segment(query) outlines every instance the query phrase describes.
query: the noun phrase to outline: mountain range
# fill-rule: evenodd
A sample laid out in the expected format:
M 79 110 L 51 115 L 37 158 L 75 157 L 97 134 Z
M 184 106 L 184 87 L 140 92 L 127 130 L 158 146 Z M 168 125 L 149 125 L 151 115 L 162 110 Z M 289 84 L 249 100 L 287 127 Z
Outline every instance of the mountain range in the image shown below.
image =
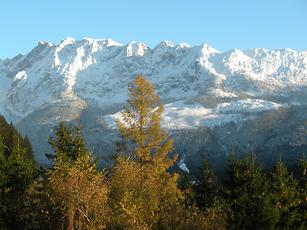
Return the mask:
M 294 161 L 300 153 L 306 149 L 307 139 L 306 135 L 307 119 L 307 51 L 297 51 L 290 49 L 269 50 L 261 48 L 246 50 L 235 49 L 225 52 L 221 52 L 206 44 L 191 46 L 185 43 L 178 44 L 168 41 L 163 41 L 152 48 L 143 43 L 133 42 L 123 45 L 110 39 L 93 39 L 87 38 L 80 40 L 66 38 L 57 44 L 42 41 L 28 53 L 10 59 L 0 60 L 0 112 L 9 121 L 13 122 L 32 142 L 36 158 L 41 165 L 47 162 L 44 155 L 49 149 L 47 141 L 55 126 L 61 121 L 81 124 L 86 141 L 93 152 L 105 159 L 114 153 L 114 147 L 111 143 L 117 138 L 115 120 L 119 117 L 127 99 L 127 86 L 138 75 L 142 75 L 152 82 L 165 105 L 162 124 L 175 139 L 175 146 L 187 165 L 191 167 L 198 164 L 200 158 L 205 156 L 216 160 L 226 156 L 234 148 L 241 152 L 256 151 L 269 162 L 274 161 L 274 156 L 283 152 L 285 158 Z

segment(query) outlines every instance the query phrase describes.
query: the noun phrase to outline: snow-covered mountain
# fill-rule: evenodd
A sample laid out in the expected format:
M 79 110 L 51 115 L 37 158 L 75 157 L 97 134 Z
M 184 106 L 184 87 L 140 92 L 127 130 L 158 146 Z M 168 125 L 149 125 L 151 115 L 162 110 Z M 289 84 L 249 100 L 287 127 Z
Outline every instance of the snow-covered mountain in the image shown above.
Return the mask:
M 30 124 L 39 127 L 46 125 L 53 126 L 61 120 L 72 121 L 86 115 L 94 123 L 93 127 L 114 128 L 114 120 L 119 114 L 127 98 L 127 85 L 136 75 L 141 74 L 154 83 L 157 90 L 165 104 L 165 111 L 162 125 L 171 130 L 177 130 L 204 127 L 215 127 L 228 124 L 232 122 L 236 124 L 249 120 L 255 119 L 263 112 L 289 107 L 293 104 L 304 104 L 307 92 L 307 51 L 296 51 L 289 49 L 268 50 L 259 48 L 241 51 L 236 49 L 225 52 L 220 52 L 206 44 L 198 46 L 190 46 L 186 44 L 175 44 L 169 41 L 164 41 L 152 48 L 143 43 L 133 42 L 122 45 L 110 39 L 91 39 L 87 38 L 78 41 L 72 38 L 66 38 L 58 44 L 51 44 L 47 42 L 39 42 L 37 46 L 26 55 L 19 55 L 11 59 L 0 60 L 0 112 L 9 120 L 20 126 L 23 131 L 33 140 L 42 130 L 30 131 Z

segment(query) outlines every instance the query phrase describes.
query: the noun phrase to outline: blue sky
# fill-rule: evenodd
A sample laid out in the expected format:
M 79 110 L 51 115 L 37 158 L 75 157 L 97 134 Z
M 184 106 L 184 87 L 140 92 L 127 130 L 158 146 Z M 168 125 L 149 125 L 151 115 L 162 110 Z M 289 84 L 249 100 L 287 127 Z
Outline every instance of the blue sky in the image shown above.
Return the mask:
M 257 47 L 272 48 L 290 48 L 298 50 L 307 50 L 307 0 L 213 0 L 209 1 L 203 0 L 121 0 L 83 0 L 2 0 L 0 4 L 0 21 L 1 25 L 0 48 L 0 58 L 12 57 L 20 53 L 25 53 L 29 51 L 41 40 L 45 40 L 56 43 L 68 36 L 80 39 L 84 37 L 101 38 L 111 38 L 123 44 L 133 40 L 143 42 L 153 47 L 163 40 L 170 40 L 178 43 L 185 42 L 192 45 L 206 43 L 221 51 L 225 51 L 235 48 L 245 49 Z

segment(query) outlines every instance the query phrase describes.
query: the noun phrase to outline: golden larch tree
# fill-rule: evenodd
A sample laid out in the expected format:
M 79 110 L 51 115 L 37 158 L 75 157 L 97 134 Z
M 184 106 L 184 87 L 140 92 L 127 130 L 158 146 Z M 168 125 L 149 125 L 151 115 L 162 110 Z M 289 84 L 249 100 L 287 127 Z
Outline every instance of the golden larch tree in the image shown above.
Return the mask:
M 117 121 L 119 132 L 121 136 L 128 146 L 127 148 L 128 154 L 117 158 L 111 174 L 111 199 L 113 214 L 113 223 L 115 228 L 134 229 L 174 229 L 180 218 L 179 211 L 182 207 L 181 203 L 183 196 L 177 185 L 178 175 L 169 173 L 167 170 L 172 166 L 176 159 L 175 157 L 170 158 L 169 154 L 173 149 L 173 143 L 164 129 L 162 129 L 160 123 L 163 110 L 163 105 L 154 90 L 154 86 L 142 76 L 137 76 L 135 80 L 128 88 L 129 92 L 128 107 L 121 113 L 121 117 Z
M 164 107 L 160 100 L 159 96 L 155 92 L 154 85 L 146 80 L 143 76 L 137 76 L 134 82 L 128 86 L 129 95 L 128 102 L 129 106 L 121 113 L 121 118 L 117 120 L 118 129 L 122 137 L 128 142 L 133 145 L 132 152 L 129 154 L 142 164 L 148 162 L 154 162 L 162 166 L 164 170 L 168 168 L 173 164 L 175 159 L 171 159 L 167 156 L 173 149 L 173 143 L 165 130 L 161 128 L 161 116 L 164 110 Z

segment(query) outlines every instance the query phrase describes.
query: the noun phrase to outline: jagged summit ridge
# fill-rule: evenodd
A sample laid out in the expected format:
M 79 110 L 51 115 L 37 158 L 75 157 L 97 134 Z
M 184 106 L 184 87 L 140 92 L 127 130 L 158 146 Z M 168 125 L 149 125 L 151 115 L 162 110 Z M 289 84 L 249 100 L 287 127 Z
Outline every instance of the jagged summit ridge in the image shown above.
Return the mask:
M 244 94 L 259 97 L 264 94 L 283 93 L 290 90 L 299 90 L 307 85 L 307 51 L 300 52 L 289 49 L 270 50 L 262 49 L 240 50 L 236 49 L 222 53 L 206 44 L 198 46 L 190 46 L 184 43 L 176 44 L 170 41 L 163 41 L 155 47 L 151 48 L 140 42 L 133 42 L 123 45 L 111 39 L 97 39 L 85 38 L 81 40 L 67 37 L 57 44 L 42 41 L 26 55 L 19 55 L 14 58 L 0 61 L 0 91 L 1 111 L 10 119 L 17 122 L 43 106 L 49 105 L 60 100 L 66 101 L 73 100 L 79 101 L 82 105 L 94 105 L 104 108 L 123 103 L 127 97 L 127 84 L 138 74 L 143 74 L 153 82 L 165 103 L 203 97 L 218 89 L 219 95 L 231 95 Z

